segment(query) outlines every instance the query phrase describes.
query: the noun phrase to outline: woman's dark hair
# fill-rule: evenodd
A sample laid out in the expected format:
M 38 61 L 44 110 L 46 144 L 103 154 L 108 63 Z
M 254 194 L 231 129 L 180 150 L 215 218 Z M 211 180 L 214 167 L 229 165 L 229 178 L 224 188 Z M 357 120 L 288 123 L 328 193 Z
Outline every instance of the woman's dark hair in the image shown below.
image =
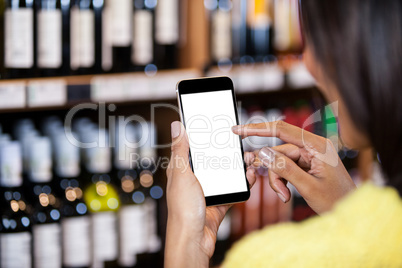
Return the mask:
M 326 75 L 339 91 L 353 121 L 369 138 L 380 159 L 383 171 L 388 180 L 388 184 L 396 188 L 402 197 L 402 0 L 301 0 L 301 17 L 306 43 L 311 46 L 314 55 Z

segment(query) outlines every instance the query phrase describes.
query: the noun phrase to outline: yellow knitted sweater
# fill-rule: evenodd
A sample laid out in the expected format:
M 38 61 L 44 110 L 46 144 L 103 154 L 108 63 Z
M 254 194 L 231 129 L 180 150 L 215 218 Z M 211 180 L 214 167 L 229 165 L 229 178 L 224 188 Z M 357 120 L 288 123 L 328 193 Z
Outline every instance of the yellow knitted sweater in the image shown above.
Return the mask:
M 334 210 L 321 216 L 317 216 L 300 223 L 290 223 L 273 226 L 252 233 L 236 243 L 228 253 L 222 267 L 229 268 L 246 267 L 250 268 L 269 267 L 350 267 L 402 267 L 402 202 L 396 190 L 390 187 L 379 188 L 370 184 L 366 184 L 338 203 Z

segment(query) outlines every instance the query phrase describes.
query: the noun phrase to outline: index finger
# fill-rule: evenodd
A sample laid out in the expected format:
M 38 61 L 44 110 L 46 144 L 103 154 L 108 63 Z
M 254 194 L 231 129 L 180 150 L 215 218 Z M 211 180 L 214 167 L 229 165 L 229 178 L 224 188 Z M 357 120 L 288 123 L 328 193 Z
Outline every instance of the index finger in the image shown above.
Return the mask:
M 282 121 L 274 121 L 272 122 L 267 122 L 252 124 L 244 125 L 240 125 L 232 127 L 232 131 L 236 134 L 241 135 L 243 139 L 250 136 L 271 137 L 276 137 L 287 143 L 293 144 L 301 148 L 304 148 L 306 144 L 315 148 L 322 148 L 322 141 L 323 137 L 314 134 L 310 132 Z

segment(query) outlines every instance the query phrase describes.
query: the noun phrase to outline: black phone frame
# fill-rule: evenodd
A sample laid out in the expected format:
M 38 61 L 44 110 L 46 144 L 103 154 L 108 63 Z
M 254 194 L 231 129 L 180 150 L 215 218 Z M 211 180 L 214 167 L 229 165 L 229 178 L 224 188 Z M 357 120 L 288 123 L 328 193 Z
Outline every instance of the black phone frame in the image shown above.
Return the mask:
M 213 77 L 194 79 L 189 79 L 178 82 L 176 89 L 179 105 L 181 116 L 181 120 L 185 128 L 186 127 L 184 117 L 183 109 L 183 105 L 181 95 L 186 94 L 193 94 L 198 93 L 213 92 L 225 90 L 231 90 L 232 94 L 233 106 L 235 111 L 236 125 L 240 124 L 239 123 L 236 98 L 233 84 L 232 80 L 228 77 L 224 76 L 218 77 Z M 206 196 L 205 198 L 207 206 L 213 206 L 225 204 L 240 203 L 248 200 L 250 196 L 250 189 L 249 184 L 247 180 L 246 173 L 247 169 L 246 165 L 244 161 L 244 153 L 241 135 L 239 138 L 240 146 L 244 169 L 244 179 L 246 180 L 247 190 L 243 192 L 238 192 L 227 194 L 222 195 Z M 190 165 L 194 173 L 194 170 L 191 158 L 191 149 L 190 147 L 189 155 Z

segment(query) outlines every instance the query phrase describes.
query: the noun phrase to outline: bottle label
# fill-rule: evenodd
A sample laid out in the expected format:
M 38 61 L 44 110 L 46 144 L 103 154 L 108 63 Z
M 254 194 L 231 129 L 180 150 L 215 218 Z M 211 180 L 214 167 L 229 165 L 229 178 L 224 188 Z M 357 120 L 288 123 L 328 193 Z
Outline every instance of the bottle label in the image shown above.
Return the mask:
M 33 243 L 34 265 L 36 267 L 61 267 L 62 260 L 61 243 L 60 238 L 61 232 L 61 228 L 59 223 L 51 223 L 49 224 L 39 224 L 33 226 Z
M 4 153 L 0 152 L 1 156 L 1 167 L 0 185 L 4 187 L 17 187 L 21 186 L 23 182 L 21 174 L 22 174 L 22 164 L 21 159 L 18 158 L 20 157 L 13 157 L 4 155 Z
M 162 45 L 169 45 L 177 43 L 179 38 L 179 15 L 178 0 L 160 0 L 157 5 L 155 13 L 156 17 L 155 27 L 155 36 L 156 42 Z
M 132 36 L 132 22 L 133 0 L 114 0 L 107 3 L 110 4 L 112 15 L 113 30 L 112 33 L 113 46 L 126 47 L 131 44 Z
M 102 12 L 102 67 L 104 71 L 110 71 L 113 65 L 113 55 L 112 44 L 113 46 L 112 35 L 113 30 L 112 23 L 112 17 L 111 8 L 107 6 L 105 6 Z
M 30 157 L 30 165 L 29 163 L 30 171 L 30 179 L 32 182 L 41 183 L 46 183 L 52 180 L 52 162 L 50 157 L 46 157 L 42 155 L 42 151 L 37 151 L 35 149 L 33 153 L 34 155 Z
M 20 8 L 18 9 L 7 9 L 4 14 L 5 24 L 5 68 L 32 68 L 33 66 L 33 8 Z
M 91 263 L 90 230 L 90 220 L 89 216 L 81 216 L 79 217 L 75 217 L 67 218 L 63 219 L 62 223 L 63 251 L 63 265 L 67 267 L 89 267 Z
M 290 5 L 289 1 L 281 0 L 276 0 L 275 3 L 274 14 L 275 12 L 274 33 L 275 31 L 274 40 L 274 45 L 277 50 L 282 51 L 289 49 L 291 42 L 291 36 L 290 29 L 291 29 L 289 13 L 290 9 Z
M 79 10 L 78 7 L 72 7 L 70 11 L 71 42 L 70 63 L 72 69 L 75 70 L 81 67 L 88 68 L 93 66 L 95 61 L 95 25 L 95 21 L 94 14 L 93 10 Z
M 117 128 L 114 151 L 115 155 L 114 162 L 115 166 L 119 169 L 132 169 L 137 167 L 139 160 L 138 147 L 138 140 L 136 128 L 132 125 L 123 125 L 123 128 L 120 124 Z
M 227 58 L 231 58 L 232 53 L 231 48 L 232 50 L 231 37 L 231 17 L 230 12 L 226 11 L 218 10 L 213 13 L 212 20 L 212 46 L 211 46 L 213 58 L 217 61 L 221 59 Z
M 28 232 L 22 232 L 20 233 L 6 233 L 0 234 L 0 267 L 22 267 L 31 268 L 31 234 Z
M 116 213 L 112 212 L 100 212 L 92 215 L 92 227 L 93 249 L 93 268 L 102 268 L 105 261 L 112 261 L 117 259 L 118 251 L 117 219 Z
M 80 52 L 80 15 L 79 17 L 80 12 L 78 7 L 75 6 L 71 8 L 70 13 L 70 25 L 71 29 L 70 30 L 70 65 L 71 69 L 75 70 L 79 68 L 80 64 L 80 56 L 79 58 Z
M 38 25 L 38 63 L 38 67 L 43 68 L 59 68 L 62 63 L 62 15 L 61 10 L 49 10 L 47 11 L 39 11 L 37 17 Z
M 110 171 L 111 167 L 111 157 L 110 148 L 108 147 L 97 147 L 93 148 L 88 148 L 86 152 L 87 156 L 87 170 L 93 173 L 106 173 Z
M 146 224 L 148 229 L 148 239 L 147 237 L 148 252 L 155 253 L 159 251 L 161 247 L 161 241 L 159 236 L 158 235 L 157 206 L 157 204 L 155 200 L 149 197 L 145 200 L 144 206 L 146 207 L 148 223 Z
M 62 177 L 76 177 L 79 175 L 80 171 L 79 161 L 80 161 L 79 149 L 73 145 L 68 142 L 70 141 L 64 141 L 64 140 L 57 143 L 58 149 L 55 150 L 56 158 L 56 170 L 58 175 Z
M 95 19 L 93 10 L 80 10 L 80 31 L 79 35 L 80 43 L 80 55 L 79 53 L 80 61 L 80 66 L 86 68 L 92 67 L 94 65 L 95 61 Z
M 0 86 L 0 107 L 1 109 L 12 108 L 24 108 L 26 104 L 26 86 L 25 82 L 14 82 L 10 83 L 1 83 Z
M 132 60 L 135 64 L 140 65 L 145 65 L 151 63 L 153 59 L 153 35 L 152 31 L 153 27 L 152 18 L 152 13 L 147 10 L 139 10 L 134 13 L 134 28 L 133 49 Z
M 122 207 L 119 212 L 119 222 L 120 238 L 119 263 L 124 266 L 134 266 L 136 263 L 136 255 L 142 253 L 147 252 L 148 248 L 147 215 L 147 210 L 143 203 L 140 205 L 131 205 Z

